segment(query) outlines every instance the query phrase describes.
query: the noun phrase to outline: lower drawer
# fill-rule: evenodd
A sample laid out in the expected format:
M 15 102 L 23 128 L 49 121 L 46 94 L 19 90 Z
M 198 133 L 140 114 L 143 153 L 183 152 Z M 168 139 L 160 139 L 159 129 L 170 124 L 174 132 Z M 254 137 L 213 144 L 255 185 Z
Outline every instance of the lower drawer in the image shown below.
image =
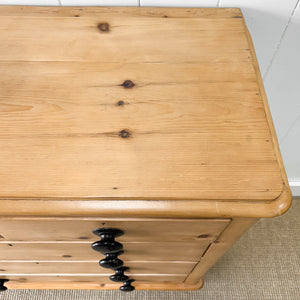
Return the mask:
M 67 260 L 74 261 L 78 260 L 95 261 L 104 258 L 104 255 L 91 249 L 91 243 L 89 242 L 34 242 L 14 242 L 10 243 L 0 242 L 0 260 L 57 260 Z M 209 245 L 209 241 L 203 241 L 201 242 L 195 242 L 191 243 L 181 242 L 133 243 L 124 243 L 124 254 L 119 257 L 125 262 L 132 261 L 198 261 Z
M 119 290 L 121 284 L 113 282 L 103 275 L 97 276 L 76 276 L 78 275 L 70 276 L 47 276 L 35 275 L 33 276 L 3 276 L 9 282 L 5 282 L 5 286 L 9 289 L 77 289 L 84 290 L 82 289 L 93 290 Z M 160 275 L 154 276 L 150 275 L 137 275 L 133 284 L 137 290 L 197 290 L 203 286 L 203 278 L 199 278 L 197 284 L 190 285 L 185 283 L 186 276 L 182 275 L 169 275 L 171 276 Z
M 28 288 L 45 289 L 52 288 L 56 289 L 63 288 L 82 289 L 86 288 L 90 289 L 105 288 L 106 285 L 110 289 L 112 288 L 119 289 L 121 283 L 115 283 L 109 280 L 108 276 L 104 275 L 93 276 L 89 276 L 75 275 L 70 276 L 62 275 L 55 275 L 51 276 L 47 275 L 35 275 L 31 276 L 13 275 L 2 276 L 3 279 L 6 279 L 10 281 L 4 284 L 9 288 Z M 135 280 L 134 285 L 137 286 L 140 284 L 149 284 L 149 288 L 151 288 L 153 283 L 161 284 L 162 288 L 165 284 L 172 283 L 182 284 L 187 276 L 185 275 L 135 275 Z
M 107 277 L 115 273 L 113 270 L 101 268 L 97 261 L 93 262 L 47 262 L 43 261 L 37 262 L 11 261 L 10 262 L 4 261 L 0 261 L 0 274 L 2 279 L 3 275 L 18 276 L 28 276 L 38 274 L 42 276 L 53 276 L 57 275 L 64 276 L 69 276 L 73 275 L 82 276 L 95 276 L 104 275 Z M 183 275 L 187 276 L 191 271 L 195 265 L 196 262 L 131 262 L 127 265 L 131 268 L 125 273 L 129 275 L 138 276 L 145 274 L 154 276 L 159 274 L 168 276 L 173 275 Z

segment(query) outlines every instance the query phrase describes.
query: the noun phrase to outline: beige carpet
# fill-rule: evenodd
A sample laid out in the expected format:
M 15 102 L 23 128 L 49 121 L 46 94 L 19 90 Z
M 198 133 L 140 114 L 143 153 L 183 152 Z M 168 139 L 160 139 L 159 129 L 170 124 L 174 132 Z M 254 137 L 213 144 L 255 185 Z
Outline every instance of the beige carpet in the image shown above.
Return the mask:
M 136 291 L 127 294 L 116 291 L 86 291 L 64 290 L 9 290 L 0 294 L 0 299 L 34 300 L 39 299 L 54 299 L 95 300 L 103 299 L 107 300 L 114 299 L 175 299 L 187 299 L 191 300 L 198 299 L 224 299 L 228 300 L 241 299 L 291 299 L 300 300 L 300 199 L 296 199 L 288 213 L 278 218 L 261 220 L 206 274 L 204 288 L 198 291 L 184 292 Z

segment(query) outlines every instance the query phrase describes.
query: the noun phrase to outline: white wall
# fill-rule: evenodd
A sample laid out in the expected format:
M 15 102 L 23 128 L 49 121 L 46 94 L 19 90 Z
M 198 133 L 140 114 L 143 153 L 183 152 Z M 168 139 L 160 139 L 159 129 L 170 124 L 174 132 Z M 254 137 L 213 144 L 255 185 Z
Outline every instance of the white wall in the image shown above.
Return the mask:
M 13 4 L 44 5 L 91 5 L 114 6 L 179 6 L 202 7 L 241 7 L 253 40 L 264 81 L 267 94 L 276 129 L 283 158 L 289 179 L 294 195 L 300 196 L 300 58 L 300 0 L 122 0 L 4 0 L 0 0 L 0 4 L 13 5 Z

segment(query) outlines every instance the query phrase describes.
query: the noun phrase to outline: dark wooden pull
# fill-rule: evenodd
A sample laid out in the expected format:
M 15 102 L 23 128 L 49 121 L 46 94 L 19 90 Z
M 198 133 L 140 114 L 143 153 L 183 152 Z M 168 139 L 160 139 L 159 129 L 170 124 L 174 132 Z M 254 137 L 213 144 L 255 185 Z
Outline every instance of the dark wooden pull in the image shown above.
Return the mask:
M 130 279 L 128 280 L 123 282 L 123 286 L 120 287 L 120 290 L 125 292 L 129 292 L 135 290 L 135 287 L 130 284 L 136 280 Z
M 130 269 L 127 267 L 121 267 L 116 269 L 115 270 L 115 274 L 110 276 L 110 280 L 114 281 L 115 282 L 123 282 L 128 280 L 130 278 L 123 273 L 128 270 Z
M 6 291 L 7 289 L 7 287 L 3 285 L 5 284 L 3 283 L 10 281 L 6 279 L 0 279 L 0 291 Z
M 118 258 L 119 255 L 123 254 L 123 251 L 120 251 L 116 253 L 106 253 L 106 258 L 99 261 L 99 265 L 104 268 L 115 269 L 120 267 L 123 266 L 123 261 L 119 259 Z
M 101 240 L 93 243 L 92 246 L 93 249 L 102 253 L 102 254 L 113 253 L 119 252 L 119 251 L 123 249 L 123 245 L 120 243 L 115 241 L 115 238 L 124 234 L 122 230 L 111 228 L 100 228 L 92 231 L 94 234 L 101 237 Z
M 120 236 L 124 234 L 123 230 L 112 228 L 99 228 L 93 231 L 94 234 L 101 237 L 100 241 L 95 242 L 91 245 L 94 250 L 100 252 L 106 256 L 105 258 L 99 261 L 99 265 L 104 268 L 114 269 L 115 273 L 109 277 L 111 281 L 118 282 L 123 282 L 123 286 L 119 287 L 121 291 L 133 291 L 135 288 L 131 284 L 134 280 L 129 278 L 124 272 L 130 269 L 123 265 L 123 261 L 118 258 L 119 255 L 123 254 L 123 245 L 120 243 L 115 241 L 115 238 Z

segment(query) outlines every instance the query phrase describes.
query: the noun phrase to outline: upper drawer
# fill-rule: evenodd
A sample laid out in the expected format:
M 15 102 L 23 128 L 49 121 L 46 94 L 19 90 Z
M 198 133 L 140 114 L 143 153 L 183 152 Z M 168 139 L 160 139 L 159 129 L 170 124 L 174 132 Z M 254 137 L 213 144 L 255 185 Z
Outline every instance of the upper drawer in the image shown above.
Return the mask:
M 183 219 L 179 220 L 173 219 L 82 219 L 61 219 L 57 218 L 52 220 L 39 218 L 37 219 L 4 219 L 0 220 L 0 241 L 76 241 L 89 240 L 93 241 L 100 239 L 91 232 L 100 227 L 110 227 L 120 229 L 124 231 L 124 235 L 116 239 L 121 242 L 140 241 L 186 241 L 184 242 L 201 240 L 205 239 L 212 242 L 225 228 L 229 223 L 231 219 Z
M 87 242 L 10 242 L 0 242 L 0 260 L 19 260 L 42 261 L 94 261 L 96 265 L 98 260 L 104 258 L 104 255 L 91 249 L 91 244 Z M 125 262 L 132 261 L 190 261 L 194 262 L 199 261 L 202 255 L 210 244 L 205 240 L 200 242 L 136 242 L 123 243 L 124 249 L 124 254 L 119 257 Z M 0 269 L 2 269 L 1 261 L 0 263 Z

